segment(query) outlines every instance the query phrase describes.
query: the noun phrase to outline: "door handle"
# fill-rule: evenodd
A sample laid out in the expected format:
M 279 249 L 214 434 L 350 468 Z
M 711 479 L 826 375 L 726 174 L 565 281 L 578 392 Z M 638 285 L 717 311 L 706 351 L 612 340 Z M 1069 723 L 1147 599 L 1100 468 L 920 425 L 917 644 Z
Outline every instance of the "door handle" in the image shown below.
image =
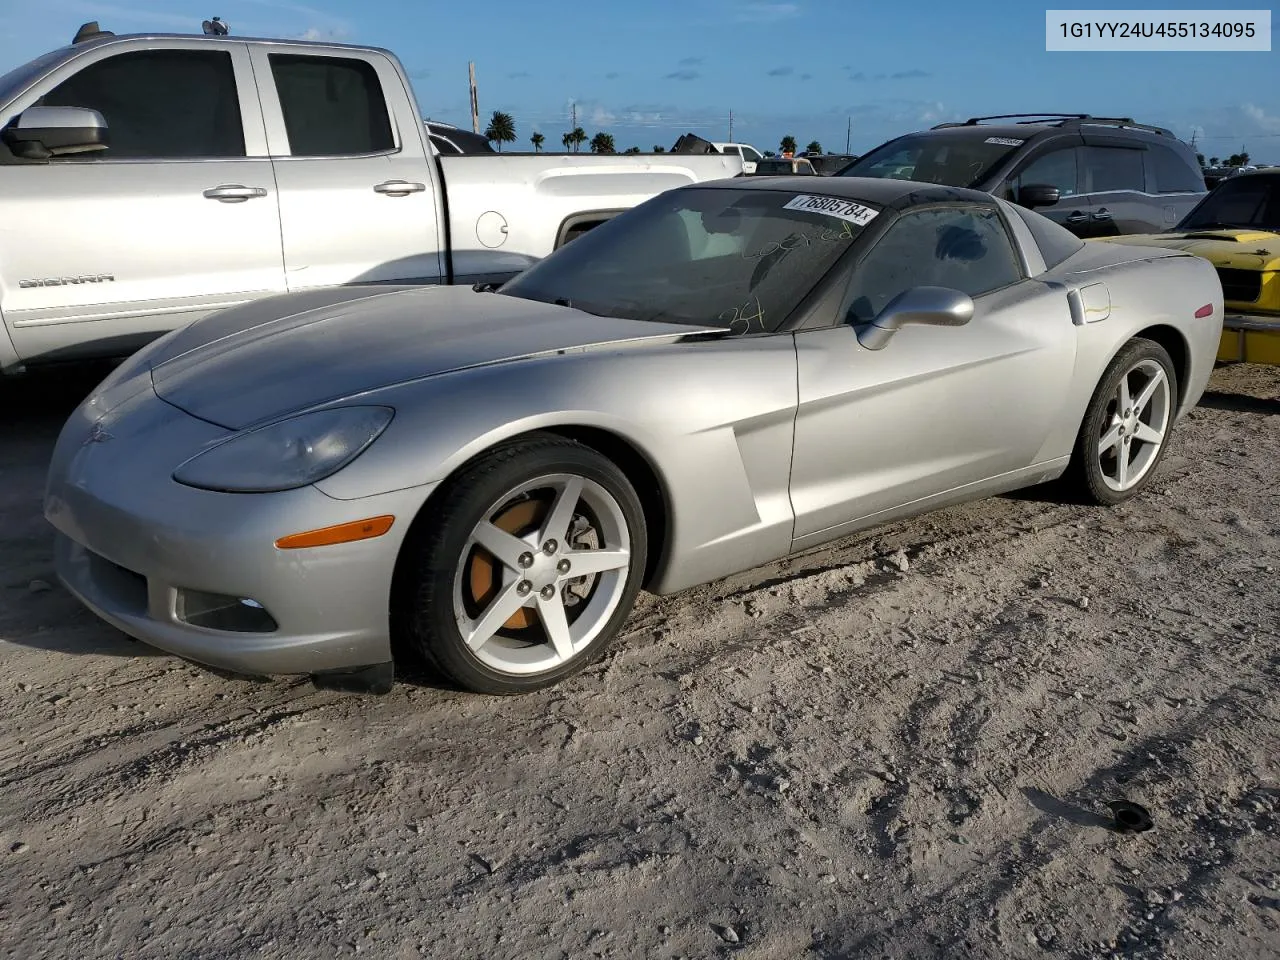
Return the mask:
M 1091 215 L 1093 219 L 1099 221 L 1112 221 L 1113 215 L 1105 208 L 1103 208 Z
M 1079 211 L 1074 211 L 1065 218 L 1065 223 L 1072 224 L 1082 223 L 1088 220 L 1089 216 L 1083 212 Z
M 425 184 L 418 182 L 411 182 L 400 180 L 392 180 L 377 184 L 373 187 L 374 191 L 381 194 L 396 197 L 405 196 L 411 193 L 421 192 L 426 189 Z
M 205 198 L 218 200 L 227 203 L 239 203 L 249 199 L 267 196 L 267 189 L 259 187 L 249 187 L 238 184 L 225 184 L 202 191 Z

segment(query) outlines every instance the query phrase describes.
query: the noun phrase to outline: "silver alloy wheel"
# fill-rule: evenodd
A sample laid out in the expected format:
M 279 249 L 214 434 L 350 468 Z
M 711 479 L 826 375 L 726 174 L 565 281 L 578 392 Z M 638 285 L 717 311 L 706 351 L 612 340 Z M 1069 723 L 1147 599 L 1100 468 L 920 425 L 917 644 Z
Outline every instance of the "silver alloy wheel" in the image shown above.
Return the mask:
M 1143 359 L 1130 368 L 1120 379 L 1116 392 L 1110 402 L 1097 448 L 1102 478 L 1108 488 L 1116 492 L 1125 492 L 1140 483 L 1155 463 L 1168 431 L 1172 406 L 1169 380 L 1163 366 L 1154 359 Z
M 631 538 L 625 515 L 618 501 L 599 483 L 577 475 L 555 474 L 532 479 L 509 491 L 491 505 L 471 532 L 458 562 L 453 585 L 453 613 L 463 640 L 474 656 L 492 670 L 514 675 L 536 674 L 561 667 L 587 648 L 605 629 L 625 592 L 631 565 Z M 477 563 L 484 574 L 491 575 L 492 589 L 479 599 L 475 588 Z M 503 518 L 518 515 L 535 520 L 514 531 L 502 528 Z M 534 511 L 520 513 L 528 505 Z

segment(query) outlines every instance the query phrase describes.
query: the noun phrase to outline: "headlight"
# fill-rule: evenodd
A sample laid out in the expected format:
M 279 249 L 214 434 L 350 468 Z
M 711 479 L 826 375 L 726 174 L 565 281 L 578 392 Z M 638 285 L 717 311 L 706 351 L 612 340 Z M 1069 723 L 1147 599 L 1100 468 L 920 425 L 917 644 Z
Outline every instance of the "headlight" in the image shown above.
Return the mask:
M 392 408 L 377 406 L 331 408 L 286 419 L 232 437 L 183 463 L 172 475 L 176 481 L 193 487 L 224 492 L 271 492 L 306 486 L 330 476 L 352 461 L 382 433 L 394 415 Z

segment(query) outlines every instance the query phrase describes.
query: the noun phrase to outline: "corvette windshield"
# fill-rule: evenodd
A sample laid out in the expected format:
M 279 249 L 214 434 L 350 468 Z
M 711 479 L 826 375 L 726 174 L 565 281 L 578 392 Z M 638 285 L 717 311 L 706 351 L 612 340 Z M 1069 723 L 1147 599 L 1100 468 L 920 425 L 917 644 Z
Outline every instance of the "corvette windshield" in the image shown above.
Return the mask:
M 840 172 L 839 176 L 881 178 L 910 180 L 966 188 L 977 187 L 1015 150 L 1023 143 L 1022 139 L 991 135 L 989 131 L 983 130 L 972 135 L 951 133 L 912 135 L 897 139 L 870 152 Z
M 1207 196 L 1175 229 L 1179 231 L 1210 229 L 1216 227 L 1234 227 L 1271 230 L 1280 230 L 1280 176 L 1268 176 L 1248 176 L 1226 180 Z
M 724 327 L 738 334 L 775 331 L 851 245 L 879 209 L 863 202 L 808 194 L 800 190 L 692 189 L 671 190 L 583 235 L 500 288 L 501 294 L 566 305 L 601 316 Z

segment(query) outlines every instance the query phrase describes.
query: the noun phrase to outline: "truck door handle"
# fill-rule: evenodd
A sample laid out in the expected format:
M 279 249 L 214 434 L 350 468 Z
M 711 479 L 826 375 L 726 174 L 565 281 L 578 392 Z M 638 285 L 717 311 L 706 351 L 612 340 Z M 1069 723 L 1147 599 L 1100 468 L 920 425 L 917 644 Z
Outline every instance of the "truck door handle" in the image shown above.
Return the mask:
M 1088 215 L 1080 211 L 1074 211 L 1066 217 L 1064 222 L 1070 224 L 1076 224 L 1085 222 L 1089 219 Z
M 253 198 L 267 197 L 267 189 L 259 187 L 249 187 L 238 184 L 224 184 L 202 191 L 205 198 L 218 200 L 225 203 L 238 203 Z
M 1112 214 L 1104 208 L 1103 208 L 1093 214 L 1092 218 L 1097 221 L 1111 221 L 1113 218 Z
M 425 184 L 418 182 L 411 182 L 400 180 L 392 180 L 377 184 L 373 188 L 375 192 L 393 197 L 405 196 L 412 193 L 425 191 Z

